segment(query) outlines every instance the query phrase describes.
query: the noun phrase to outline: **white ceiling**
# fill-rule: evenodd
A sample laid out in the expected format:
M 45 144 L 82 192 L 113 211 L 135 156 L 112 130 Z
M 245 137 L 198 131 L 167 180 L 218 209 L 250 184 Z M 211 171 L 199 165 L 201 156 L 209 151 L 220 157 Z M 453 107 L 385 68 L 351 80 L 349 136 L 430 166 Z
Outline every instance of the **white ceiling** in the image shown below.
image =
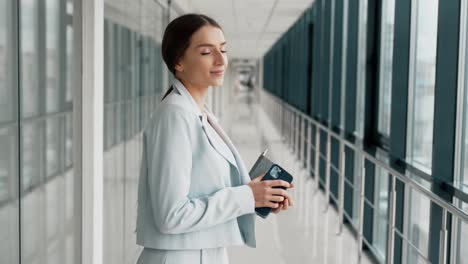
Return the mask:
M 223 28 L 228 44 L 229 57 L 234 58 L 260 58 L 283 33 L 293 24 L 315 0 L 207 0 L 173 0 L 174 4 L 185 13 L 193 12 L 205 14 L 215 19 Z

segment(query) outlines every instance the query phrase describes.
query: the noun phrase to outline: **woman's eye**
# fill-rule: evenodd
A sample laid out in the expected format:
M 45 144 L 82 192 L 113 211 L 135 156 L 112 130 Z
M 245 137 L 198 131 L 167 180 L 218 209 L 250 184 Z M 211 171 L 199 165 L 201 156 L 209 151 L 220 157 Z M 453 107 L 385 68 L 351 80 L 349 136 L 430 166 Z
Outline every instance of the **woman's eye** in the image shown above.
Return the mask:
M 206 52 L 201 52 L 201 55 L 208 55 L 212 53 L 209 51 L 204 51 Z M 222 53 L 227 53 L 227 50 L 221 50 Z

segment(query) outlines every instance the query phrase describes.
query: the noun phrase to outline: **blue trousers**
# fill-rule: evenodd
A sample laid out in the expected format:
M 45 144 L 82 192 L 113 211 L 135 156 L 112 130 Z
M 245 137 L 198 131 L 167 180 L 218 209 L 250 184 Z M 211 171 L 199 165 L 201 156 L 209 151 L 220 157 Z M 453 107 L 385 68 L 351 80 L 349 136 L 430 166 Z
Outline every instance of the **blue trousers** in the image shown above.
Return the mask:
M 226 248 L 224 247 L 218 247 L 220 248 L 215 248 L 192 250 L 165 250 L 148 248 L 144 248 L 140 255 L 138 259 L 137 264 L 229 264 L 229 261 Z

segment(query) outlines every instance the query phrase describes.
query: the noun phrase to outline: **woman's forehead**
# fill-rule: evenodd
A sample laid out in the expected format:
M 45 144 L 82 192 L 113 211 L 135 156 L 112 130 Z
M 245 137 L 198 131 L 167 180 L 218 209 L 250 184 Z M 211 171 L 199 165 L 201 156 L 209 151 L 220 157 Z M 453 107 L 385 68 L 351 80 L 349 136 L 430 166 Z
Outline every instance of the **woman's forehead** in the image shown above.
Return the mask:
M 192 36 L 192 45 L 196 48 L 206 46 L 219 46 L 225 44 L 226 42 L 224 35 L 221 29 L 211 26 L 203 26 L 203 27 L 196 31 Z

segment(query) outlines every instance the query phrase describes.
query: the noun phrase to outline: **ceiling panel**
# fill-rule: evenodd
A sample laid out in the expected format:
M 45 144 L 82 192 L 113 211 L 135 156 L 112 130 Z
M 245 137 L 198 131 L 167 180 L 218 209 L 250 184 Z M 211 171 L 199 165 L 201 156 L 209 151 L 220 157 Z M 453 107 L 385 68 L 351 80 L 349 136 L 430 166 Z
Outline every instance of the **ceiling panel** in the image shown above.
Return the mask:
M 313 2 L 313 0 L 244 0 L 240 1 L 230 0 L 175 0 L 174 2 L 187 13 L 194 12 L 205 14 L 215 19 L 223 27 L 229 46 L 229 56 L 233 58 L 260 58 L 268 49 L 303 13 Z

